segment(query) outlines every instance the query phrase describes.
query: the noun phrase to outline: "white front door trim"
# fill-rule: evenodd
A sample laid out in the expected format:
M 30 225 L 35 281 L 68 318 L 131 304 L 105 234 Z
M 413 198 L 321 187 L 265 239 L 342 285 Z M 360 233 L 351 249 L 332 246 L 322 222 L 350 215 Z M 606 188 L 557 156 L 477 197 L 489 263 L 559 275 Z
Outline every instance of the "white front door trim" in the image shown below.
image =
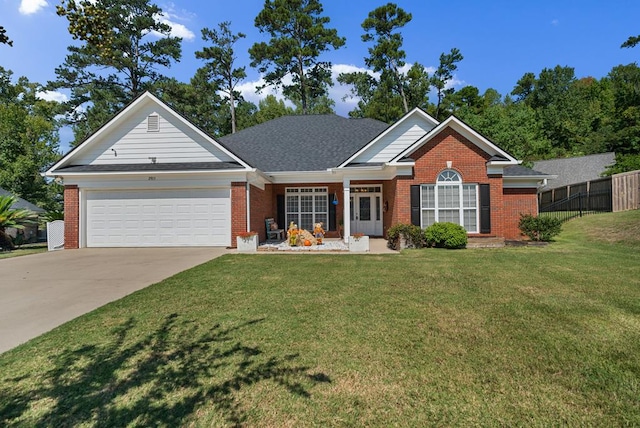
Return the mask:
M 350 189 L 349 209 L 350 211 L 350 229 L 355 233 L 363 233 L 368 236 L 383 236 L 383 217 L 382 184 L 367 185 L 352 185 Z

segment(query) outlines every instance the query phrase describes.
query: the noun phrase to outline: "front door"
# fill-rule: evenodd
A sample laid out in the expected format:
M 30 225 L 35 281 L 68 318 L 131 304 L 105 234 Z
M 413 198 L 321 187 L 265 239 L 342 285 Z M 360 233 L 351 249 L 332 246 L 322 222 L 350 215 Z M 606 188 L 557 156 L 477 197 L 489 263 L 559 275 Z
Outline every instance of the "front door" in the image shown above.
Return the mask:
M 362 233 L 369 236 L 382 236 L 382 202 L 381 193 L 352 193 L 350 200 L 350 208 L 351 218 L 350 227 L 351 233 Z

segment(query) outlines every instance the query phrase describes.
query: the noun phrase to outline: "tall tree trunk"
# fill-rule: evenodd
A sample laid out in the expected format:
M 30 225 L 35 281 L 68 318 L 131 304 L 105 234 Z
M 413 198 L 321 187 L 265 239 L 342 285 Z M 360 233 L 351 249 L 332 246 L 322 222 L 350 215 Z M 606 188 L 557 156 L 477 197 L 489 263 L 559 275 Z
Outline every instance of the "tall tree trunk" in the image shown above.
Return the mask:
M 300 88 L 301 104 L 303 115 L 307 115 L 307 104 L 305 78 L 303 66 L 303 61 L 301 57 L 298 58 L 299 64 Z
M 403 104 L 404 112 L 407 113 L 408 111 L 408 105 L 406 97 L 404 90 L 403 83 L 399 72 L 395 64 L 395 63 L 392 64 L 394 75 L 395 73 L 396 82 L 398 86 L 398 90 L 402 100 Z
M 231 89 L 230 94 L 230 106 L 231 118 L 232 134 L 236 133 L 236 121 L 235 106 L 235 102 L 233 92 Z

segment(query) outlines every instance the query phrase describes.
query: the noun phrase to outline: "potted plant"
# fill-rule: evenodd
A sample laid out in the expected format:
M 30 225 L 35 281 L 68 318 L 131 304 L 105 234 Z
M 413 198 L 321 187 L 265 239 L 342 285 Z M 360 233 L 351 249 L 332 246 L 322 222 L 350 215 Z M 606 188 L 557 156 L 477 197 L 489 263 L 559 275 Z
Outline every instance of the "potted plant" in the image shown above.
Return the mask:
M 258 247 L 258 236 L 257 232 L 253 231 L 239 232 L 236 238 L 238 252 L 256 252 Z
M 349 252 L 369 252 L 369 237 L 361 233 L 356 232 L 349 236 Z

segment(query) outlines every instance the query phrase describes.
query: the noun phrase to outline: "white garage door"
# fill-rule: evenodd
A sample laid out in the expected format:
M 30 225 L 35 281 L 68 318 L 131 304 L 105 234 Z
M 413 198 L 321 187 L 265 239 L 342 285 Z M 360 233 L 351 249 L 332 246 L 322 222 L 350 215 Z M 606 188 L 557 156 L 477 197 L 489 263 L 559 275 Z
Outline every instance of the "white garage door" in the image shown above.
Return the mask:
M 175 246 L 230 246 L 230 189 L 173 190 L 117 191 L 89 191 L 86 195 L 86 238 L 88 247 L 152 247 Z

